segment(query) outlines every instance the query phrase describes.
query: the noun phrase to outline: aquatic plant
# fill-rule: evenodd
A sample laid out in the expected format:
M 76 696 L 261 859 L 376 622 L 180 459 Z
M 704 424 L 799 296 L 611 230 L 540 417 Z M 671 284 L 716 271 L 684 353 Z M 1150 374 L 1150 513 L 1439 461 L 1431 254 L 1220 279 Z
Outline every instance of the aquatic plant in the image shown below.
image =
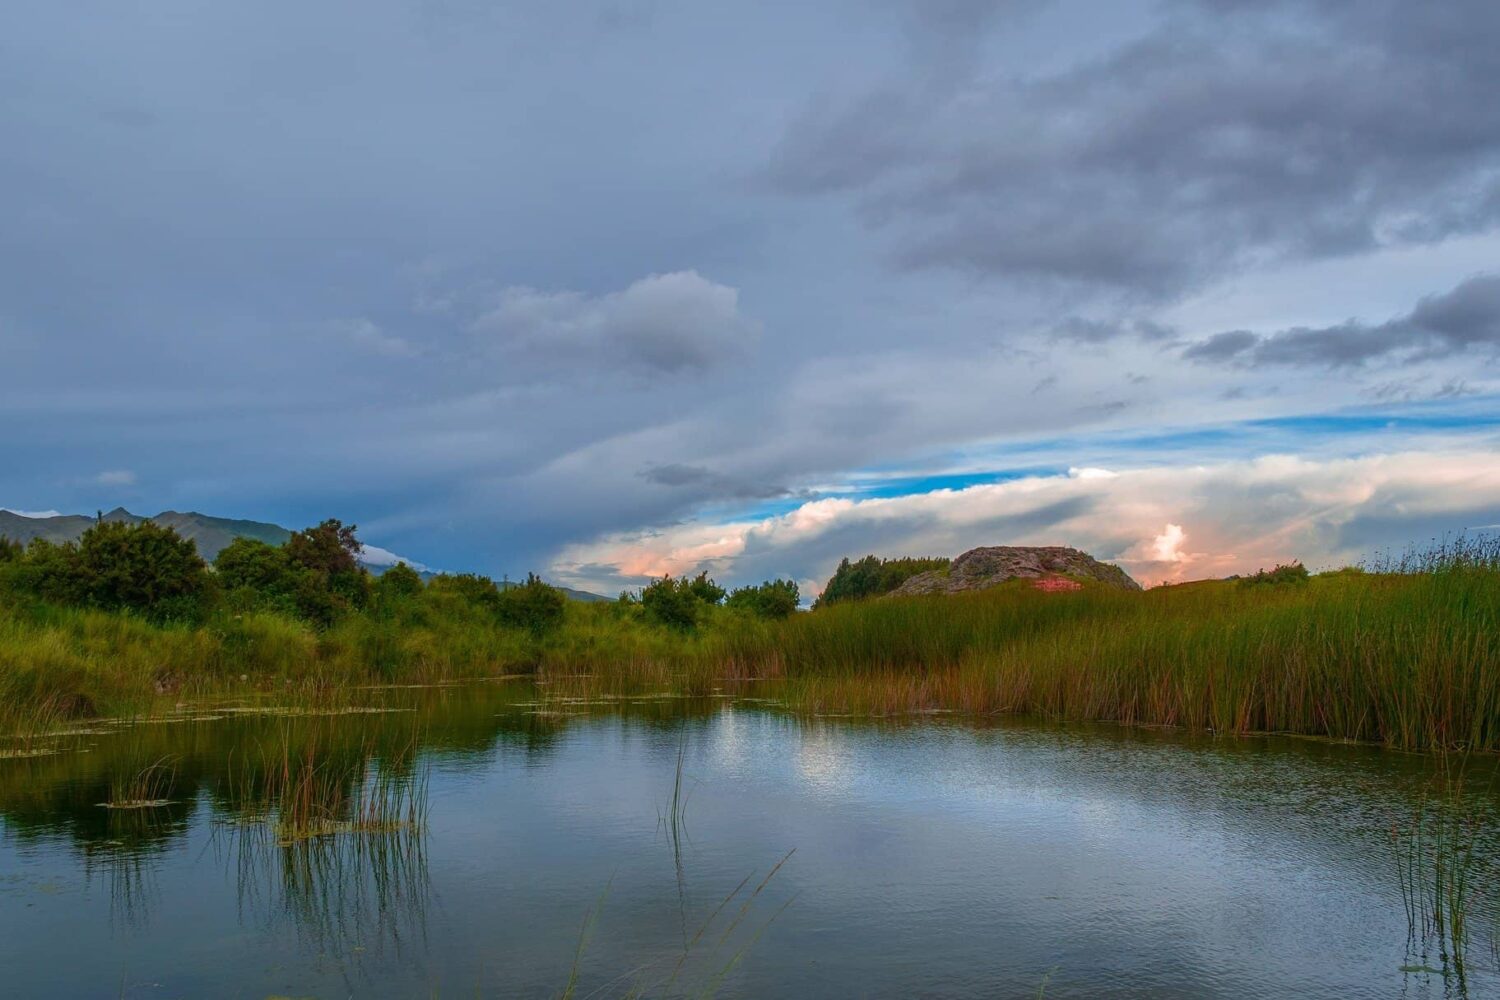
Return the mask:
M 1485 819 L 1465 785 L 1467 759 L 1442 755 L 1435 758 L 1437 771 L 1429 790 L 1414 802 L 1410 815 L 1392 823 L 1391 835 L 1402 902 L 1407 920 L 1409 949 L 1420 956 L 1422 966 L 1426 968 L 1430 949 L 1436 949 L 1443 973 L 1450 973 L 1461 986 L 1466 978 L 1472 926 L 1477 907 L 1495 902 L 1484 897 L 1498 872 L 1491 870 L 1490 853 L 1483 849 Z
M 121 775 L 112 780 L 109 800 L 99 805 L 112 809 L 150 809 L 170 804 L 176 777 L 176 764 L 174 758 L 164 757 L 127 776 Z

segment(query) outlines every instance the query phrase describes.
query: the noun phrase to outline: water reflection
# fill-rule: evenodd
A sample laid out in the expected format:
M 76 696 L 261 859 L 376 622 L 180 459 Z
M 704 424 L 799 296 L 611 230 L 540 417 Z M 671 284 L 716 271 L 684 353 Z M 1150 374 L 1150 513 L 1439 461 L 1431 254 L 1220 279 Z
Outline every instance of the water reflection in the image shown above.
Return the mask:
M 1046 996 L 1231 996 L 1300 984 L 1307 995 L 1481 996 L 1498 988 L 1492 932 L 1495 843 L 1493 758 L 1478 759 L 1468 792 L 1475 868 L 1466 946 L 1416 927 L 1407 951 L 1396 830 L 1431 793 L 1431 761 L 1364 748 L 1275 739 L 1223 740 L 1172 733 L 979 721 L 872 725 L 846 720 L 794 719 L 726 705 L 727 699 L 587 698 L 517 686 L 370 693 L 370 706 L 393 710 L 354 716 L 228 712 L 222 720 L 151 723 L 78 739 L 80 752 L 0 762 L 0 862 L 35 880 L 81 877 L 84 892 L 23 900 L 50 924 L 22 913 L 21 889 L 0 894 L 0 962 L 24 972 L 19 995 L 104 993 L 123 967 L 145 966 L 180 995 L 214 995 L 228 974 L 244 977 L 246 995 L 471 993 L 555 996 L 575 975 L 579 994 L 619 995 L 644 984 L 656 993 L 720 983 L 727 995 L 1034 995 L 1046 976 Z M 32 967 L 58 927 L 74 927 L 97 969 Z M 586 913 L 596 922 L 580 953 L 579 929 Z

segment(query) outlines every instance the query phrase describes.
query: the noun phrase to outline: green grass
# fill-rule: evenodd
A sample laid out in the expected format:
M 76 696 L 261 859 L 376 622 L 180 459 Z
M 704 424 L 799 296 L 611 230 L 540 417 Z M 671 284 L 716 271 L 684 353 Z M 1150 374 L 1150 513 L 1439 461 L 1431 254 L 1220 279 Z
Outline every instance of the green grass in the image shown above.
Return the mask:
M 1276 731 L 1382 743 L 1406 749 L 1500 749 L 1500 571 L 1494 558 L 1449 558 L 1433 563 L 1404 557 L 1375 572 L 1342 571 L 1294 583 L 1248 586 L 1222 580 L 1133 593 L 1092 585 L 1075 592 L 1042 594 L 1020 583 L 971 594 L 846 602 L 774 622 L 715 608 L 695 633 L 654 627 L 629 606 L 571 603 L 559 629 L 541 640 L 439 594 L 425 592 L 393 614 L 354 613 L 323 631 L 270 613 L 217 613 L 201 626 L 158 626 L 128 615 L 27 603 L 0 605 L 0 734 L 25 742 L 70 717 L 136 714 L 198 698 L 258 696 L 288 703 L 348 704 L 357 686 L 534 673 L 558 697 L 661 691 L 700 695 L 753 683 L 794 711 L 884 716 L 937 710 L 1186 727 L 1232 733 Z

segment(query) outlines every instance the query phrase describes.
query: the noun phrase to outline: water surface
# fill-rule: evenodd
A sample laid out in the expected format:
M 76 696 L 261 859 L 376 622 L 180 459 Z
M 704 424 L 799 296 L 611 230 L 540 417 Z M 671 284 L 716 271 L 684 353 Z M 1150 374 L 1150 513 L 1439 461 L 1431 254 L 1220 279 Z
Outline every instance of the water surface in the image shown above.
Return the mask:
M 898 725 L 787 717 L 750 701 L 650 699 L 540 708 L 529 683 L 425 691 L 369 691 L 368 705 L 413 710 L 315 719 L 247 715 L 140 725 L 64 739 L 75 751 L 0 762 L 0 961 L 7 995 L 22 997 L 537 996 L 620 996 L 641 985 L 653 996 L 1351 997 L 1500 996 L 1486 925 L 1473 933 L 1462 981 L 1433 945 L 1410 944 L 1390 834 L 1428 783 L 1433 764 L 1419 756 L 1285 738 L 1227 739 L 1109 727 L 940 719 Z M 427 811 L 418 826 L 282 841 L 244 777 L 288 744 L 359 760 L 420 790 Z M 152 764 L 171 769 L 170 806 L 106 809 Z

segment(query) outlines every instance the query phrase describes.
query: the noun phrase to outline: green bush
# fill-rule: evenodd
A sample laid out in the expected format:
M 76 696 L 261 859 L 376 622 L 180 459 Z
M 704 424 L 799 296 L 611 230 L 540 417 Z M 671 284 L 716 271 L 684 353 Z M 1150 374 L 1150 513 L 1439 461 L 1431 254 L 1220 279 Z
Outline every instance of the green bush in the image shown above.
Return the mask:
M 14 548 L 8 545 L 3 574 L 5 588 L 58 604 L 136 611 L 156 620 L 201 620 L 213 596 L 214 584 L 192 541 L 179 537 L 173 529 L 148 522 L 133 524 L 100 521 L 84 533 L 79 542 L 57 545 L 38 538 L 18 558 Z
M 525 629 L 535 636 L 541 636 L 554 630 L 563 620 L 567 600 L 562 591 L 548 585 L 534 574 L 529 574 L 525 584 L 513 585 L 500 592 L 497 613 L 503 623 L 512 627 Z
M 1266 586 L 1296 585 L 1306 583 L 1310 577 L 1308 570 L 1298 561 L 1285 565 L 1278 565 L 1271 570 L 1261 569 L 1255 574 L 1239 578 L 1239 585 L 1244 586 Z
M 424 587 L 423 581 L 419 573 L 402 561 L 383 572 L 375 581 L 374 588 L 378 599 L 385 601 L 407 599 L 421 593 Z
M 461 574 L 440 574 L 432 578 L 427 585 L 428 593 L 433 596 L 450 595 L 474 609 L 480 609 L 493 613 L 498 612 L 500 605 L 500 589 L 493 579 L 475 574 L 465 573 Z
M 645 618 L 653 623 L 677 630 L 690 631 L 698 625 L 706 609 L 719 604 L 725 598 L 725 590 L 720 587 L 703 572 L 693 578 L 673 578 L 669 575 L 648 585 L 641 591 L 639 602 Z M 621 607 L 627 606 L 622 594 Z
M 795 581 L 778 579 L 755 586 L 748 586 L 736 589 L 729 596 L 725 604 L 728 608 L 746 611 L 763 618 L 785 618 L 795 612 L 799 603 L 799 589 Z
M 845 557 L 813 606 L 819 608 L 840 602 L 882 595 L 893 591 L 909 578 L 920 573 L 946 569 L 951 561 L 945 558 L 906 558 L 882 559 L 871 554 L 852 563 Z
M 369 577 L 357 560 L 363 548 L 357 539 L 355 525 L 344 526 L 338 519 L 329 519 L 316 526 L 293 533 L 284 546 L 292 562 L 316 573 L 324 580 L 327 589 L 336 599 L 335 604 L 358 608 L 363 607 L 369 593 Z

